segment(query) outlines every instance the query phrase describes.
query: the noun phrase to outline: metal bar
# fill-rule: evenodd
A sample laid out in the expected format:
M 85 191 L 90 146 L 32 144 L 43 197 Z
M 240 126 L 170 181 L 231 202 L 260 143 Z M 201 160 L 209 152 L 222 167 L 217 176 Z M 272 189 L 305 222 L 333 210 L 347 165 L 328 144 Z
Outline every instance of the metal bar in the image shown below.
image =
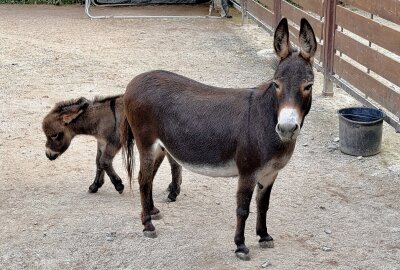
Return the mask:
M 85 0 L 85 13 L 89 18 L 94 19 L 162 19 L 166 18 L 171 19 L 202 19 L 209 18 L 218 19 L 222 17 L 216 16 L 167 16 L 159 15 L 161 16 L 153 15 L 100 15 L 96 16 L 90 14 L 89 9 L 91 4 L 91 0 Z
M 324 75 L 323 96 L 333 96 L 333 83 L 329 78 L 333 73 L 333 65 L 334 45 L 334 37 L 336 25 L 335 23 L 336 17 L 336 0 L 329 0 L 324 2 L 324 18 L 325 16 L 324 28 L 323 43 L 324 41 L 323 52 L 323 63 Z
M 242 20 L 241 19 L 241 24 L 243 27 L 246 16 L 247 12 L 247 0 L 241 0 L 241 5 L 240 10 L 242 14 L 241 18 Z M 238 9 L 235 5 L 236 4 L 233 0 L 232 2 L 234 7 Z

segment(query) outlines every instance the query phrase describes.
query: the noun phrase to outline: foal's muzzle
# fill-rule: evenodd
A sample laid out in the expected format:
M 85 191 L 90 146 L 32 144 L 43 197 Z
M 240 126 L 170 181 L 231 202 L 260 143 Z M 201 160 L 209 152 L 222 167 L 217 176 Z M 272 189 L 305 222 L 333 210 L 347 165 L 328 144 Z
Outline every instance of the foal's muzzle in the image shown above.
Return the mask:
M 45 151 L 46 157 L 50 160 L 55 160 L 60 154 L 60 153 L 53 151 L 49 149 L 46 149 L 46 153 Z

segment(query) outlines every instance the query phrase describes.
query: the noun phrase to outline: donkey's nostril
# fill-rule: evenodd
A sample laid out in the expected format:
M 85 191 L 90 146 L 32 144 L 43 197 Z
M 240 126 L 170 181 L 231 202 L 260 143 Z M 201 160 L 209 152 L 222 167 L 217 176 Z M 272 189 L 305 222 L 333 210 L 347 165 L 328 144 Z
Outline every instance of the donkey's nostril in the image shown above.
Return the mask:
M 276 129 L 277 127 L 277 131 L 283 133 L 283 129 L 282 131 L 280 124 L 278 122 Z
M 293 130 L 290 131 L 292 132 L 296 131 L 299 127 L 298 123 L 297 125 L 296 123 L 293 129 Z

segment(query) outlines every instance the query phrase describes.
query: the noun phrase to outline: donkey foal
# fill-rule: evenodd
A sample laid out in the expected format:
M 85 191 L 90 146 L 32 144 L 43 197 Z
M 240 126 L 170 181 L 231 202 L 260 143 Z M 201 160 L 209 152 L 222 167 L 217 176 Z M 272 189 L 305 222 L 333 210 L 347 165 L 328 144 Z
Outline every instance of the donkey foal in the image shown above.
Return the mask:
M 44 119 L 42 125 L 43 130 L 47 138 L 46 147 L 46 155 L 50 160 L 54 160 L 67 150 L 73 138 L 77 135 L 81 134 L 94 136 L 97 140 L 96 173 L 95 180 L 89 187 L 89 192 L 94 193 L 104 184 L 104 173 L 106 172 L 117 191 L 122 194 L 124 187 L 121 178 L 117 175 L 113 167 L 112 163 L 115 156 L 121 148 L 120 135 L 120 128 L 124 118 L 123 103 L 123 99 L 122 95 L 103 98 L 96 98 L 93 102 L 82 97 L 78 99 L 71 100 L 58 103 L 55 106 Z M 169 187 L 170 191 L 168 197 L 171 201 L 175 201 L 180 191 L 181 177 L 181 173 L 180 166 L 177 168 L 173 160 L 169 157 L 173 178 L 172 182 Z M 163 151 L 159 157 L 156 164 L 154 174 L 163 161 L 165 155 Z M 153 215 L 158 213 L 158 209 L 152 209 Z

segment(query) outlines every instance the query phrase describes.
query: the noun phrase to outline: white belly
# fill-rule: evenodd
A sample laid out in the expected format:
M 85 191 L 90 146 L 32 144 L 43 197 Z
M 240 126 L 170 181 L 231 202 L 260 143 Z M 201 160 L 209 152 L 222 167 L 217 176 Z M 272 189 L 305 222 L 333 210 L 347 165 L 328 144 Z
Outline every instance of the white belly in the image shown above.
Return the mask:
M 231 160 L 223 164 L 218 166 L 214 166 L 209 164 L 192 164 L 186 163 L 180 160 L 173 156 L 159 139 L 158 139 L 153 146 L 155 153 L 159 152 L 161 148 L 160 147 L 164 148 L 171 156 L 175 161 L 183 167 L 188 170 L 202 175 L 214 177 L 231 177 L 238 176 L 239 174 L 235 161 Z

